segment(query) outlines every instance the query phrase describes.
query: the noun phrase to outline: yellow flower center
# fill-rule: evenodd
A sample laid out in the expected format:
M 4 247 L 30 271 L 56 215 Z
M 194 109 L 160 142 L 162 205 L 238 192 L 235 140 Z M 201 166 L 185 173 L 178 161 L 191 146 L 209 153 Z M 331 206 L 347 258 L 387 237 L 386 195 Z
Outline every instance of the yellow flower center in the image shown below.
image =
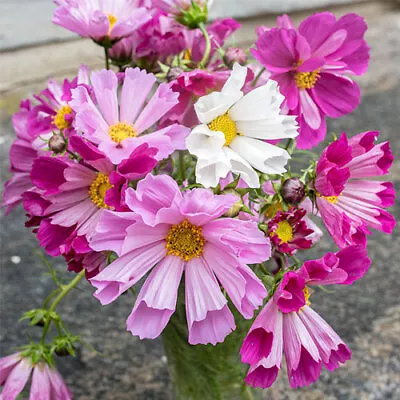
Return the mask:
M 320 77 L 319 70 L 315 70 L 317 71 L 307 72 L 296 72 L 295 74 L 295 78 L 296 84 L 299 89 L 310 89 L 314 87 L 319 77 Z
M 112 188 L 114 186 L 110 182 L 108 176 L 101 172 L 99 172 L 89 188 L 89 194 L 92 201 L 95 205 L 101 208 L 112 209 L 105 203 L 104 198 L 108 189 Z
M 134 129 L 131 125 L 125 123 L 119 122 L 109 127 L 109 132 L 108 132 L 110 136 L 113 141 L 119 144 L 120 143 L 124 140 L 131 137 L 136 137 L 136 133 Z
M 271 219 L 278 213 L 276 212 L 283 210 L 282 203 L 280 202 L 276 202 L 267 206 L 265 213 L 266 216 Z
M 338 196 L 322 196 L 321 194 L 317 193 L 316 194 L 317 196 L 322 198 L 328 201 L 329 203 L 334 204 L 337 202 L 340 195 Z
M 183 222 L 177 225 L 173 225 L 170 229 L 166 239 L 166 247 L 168 250 L 168 254 L 171 254 L 180 257 L 186 261 L 188 261 L 195 257 L 198 257 L 202 254 L 205 240 L 201 234 L 201 227 L 194 225 L 185 220 Z
M 58 129 L 62 130 L 67 128 L 70 126 L 70 122 L 65 120 L 65 116 L 66 114 L 70 114 L 72 113 L 72 109 L 70 106 L 66 105 L 61 107 L 53 118 L 53 122 L 56 126 Z
M 210 130 L 223 132 L 225 139 L 225 146 L 229 146 L 232 141 L 238 133 L 236 129 L 236 125 L 234 121 L 230 117 L 228 113 L 222 114 L 224 115 L 219 116 L 209 123 L 208 126 Z
M 291 225 L 286 221 L 282 221 L 278 223 L 278 226 L 274 233 L 276 234 L 283 243 L 286 243 L 290 241 L 293 237 L 293 229 Z
M 183 54 L 183 59 L 186 61 L 190 61 L 191 59 L 192 52 L 191 49 L 186 49 Z
M 117 21 L 117 19 L 114 15 L 110 14 L 107 15 L 109 22 L 109 30 L 108 34 L 110 35 L 111 32 L 113 28 Z
M 311 303 L 309 299 L 311 295 L 312 292 L 311 291 L 306 285 L 305 288 L 303 290 L 304 295 L 306 304 L 299 310 L 299 314 L 300 313 L 304 310 L 304 308 L 311 305 Z

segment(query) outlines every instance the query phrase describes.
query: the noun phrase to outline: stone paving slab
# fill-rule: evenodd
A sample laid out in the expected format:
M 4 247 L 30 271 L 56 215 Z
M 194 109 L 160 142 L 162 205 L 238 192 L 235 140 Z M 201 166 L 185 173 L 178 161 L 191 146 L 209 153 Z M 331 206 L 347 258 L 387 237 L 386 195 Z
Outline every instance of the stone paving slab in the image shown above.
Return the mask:
M 397 227 L 393 236 L 377 233 L 369 240 L 369 250 L 373 265 L 365 278 L 348 288 L 339 288 L 332 294 L 315 293 L 312 298 L 313 306 L 345 340 L 353 351 L 353 358 L 347 365 L 333 373 L 324 372 L 319 382 L 306 389 L 290 390 L 284 373 L 272 389 L 265 392 L 265 400 L 400 400 L 400 300 L 399 295 L 400 231 Z M 59 366 L 77 399 L 136 400 L 172 400 L 173 396 L 161 341 L 140 341 L 125 331 L 125 321 L 133 305 L 130 295 L 121 296 L 118 302 L 101 308 L 84 281 L 69 301 L 60 305 L 60 310 L 71 330 L 81 333 L 91 345 L 109 356 L 97 358 L 91 350 L 83 349 L 80 359 L 63 359 Z M 328 129 L 337 133 L 344 131 L 353 134 L 367 130 L 381 129 L 384 140 L 390 140 L 394 154 L 400 156 L 399 128 L 400 124 L 400 30 L 399 13 L 392 12 L 371 18 L 368 36 L 373 56 L 369 73 L 360 80 L 364 95 L 361 105 L 354 113 L 339 120 L 329 121 Z M 23 227 L 24 219 L 23 210 L 19 208 L 6 217 L 0 216 L 0 355 L 8 354 L 12 347 L 24 344 L 28 335 L 35 331 L 16 321 L 23 311 L 40 305 L 52 286 L 50 278 L 44 275 L 45 269 L 42 262 L 34 252 L 37 248 L 36 239 Z M 37 82 L 34 86 L 25 87 L 3 99 L 0 127 L 0 185 L 8 177 L 8 150 L 14 138 L 8 113 L 15 108 L 18 98 L 39 87 Z M 326 236 L 312 256 L 318 257 L 334 247 Z M 398 192 L 400 189 L 400 165 L 398 157 L 391 176 Z M 62 260 L 51 260 L 59 271 L 66 270 Z M 392 211 L 396 218 L 400 219 L 400 207 L 398 201 Z

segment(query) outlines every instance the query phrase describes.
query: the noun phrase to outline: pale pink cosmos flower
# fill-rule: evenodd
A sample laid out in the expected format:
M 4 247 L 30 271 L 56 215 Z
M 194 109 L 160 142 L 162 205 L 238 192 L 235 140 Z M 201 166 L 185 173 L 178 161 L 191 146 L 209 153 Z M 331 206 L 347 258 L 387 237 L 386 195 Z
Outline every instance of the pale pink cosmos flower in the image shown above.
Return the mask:
M 97 145 L 100 151 L 107 155 L 114 164 L 119 164 L 122 160 L 127 159 L 136 148 L 145 143 L 158 150 L 157 157 L 159 161 L 169 156 L 176 148 L 175 141 L 180 141 L 189 133 L 187 128 L 177 124 L 173 124 L 157 130 L 147 133 L 178 101 L 178 94 L 173 92 L 167 84 L 160 84 L 154 94 L 150 94 L 156 81 L 156 76 L 138 68 L 128 68 L 125 72 L 123 85 L 118 100 L 118 77 L 114 72 L 107 70 L 91 73 L 91 80 L 97 104 L 93 101 L 86 87 L 79 87 L 73 91 L 73 99 L 70 104 L 76 112 L 75 126 L 76 130 L 83 133 L 87 139 Z
M 56 369 L 43 362 L 33 365 L 30 359 L 23 357 L 21 353 L 17 353 L 0 359 L 0 386 L 4 386 L 0 395 L 0 399 L 5 400 L 13 400 L 17 399 L 31 376 L 31 383 L 29 400 L 67 400 L 72 399 L 72 395 L 65 384 L 61 376 Z
M 209 8 L 211 7 L 214 0 L 152 0 L 153 6 L 157 7 L 162 10 L 174 15 L 179 15 L 183 12 L 191 8 L 193 3 L 202 9 L 207 6 Z
M 272 297 L 257 317 L 244 341 L 240 352 L 243 362 L 251 365 L 245 380 L 247 384 L 257 387 L 268 388 L 273 384 L 281 367 L 283 352 L 286 359 L 289 382 L 291 387 L 295 388 L 309 385 L 318 379 L 323 366 L 328 370 L 332 371 L 351 358 L 351 353 L 348 347 L 329 325 L 310 307 L 309 297 L 310 293 L 308 286 L 337 284 L 348 285 L 361 278 L 367 271 L 371 263 L 367 255 L 366 249 L 361 246 L 351 246 L 335 254 L 329 252 L 320 260 L 306 261 L 300 270 L 286 272 L 279 286 Z
M 141 6 L 141 0 L 92 0 L 88 1 L 72 0 L 54 0 L 57 6 L 54 12 L 53 19 L 53 23 L 61 26 L 86 38 L 91 38 L 97 42 L 101 42 L 107 38 L 112 43 L 131 34 L 142 25 L 150 19 L 150 15 L 147 9 Z
M 370 131 L 348 138 L 344 132 L 340 138 L 329 145 L 323 152 L 317 165 L 315 185 L 316 197 L 316 205 L 320 215 L 334 241 L 342 248 L 349 244 L 360 244 L 365 245 L 369 227 L 388 233 L 392 232 L 396 224 L 395 218 L 383 208 L 393 206 L 395 199 L 395 191 L 392 183 L 367 179 L 387 174 L 393 162 L 393 156 L 388 142 L 374 144 L 380 132 Z
M 166 175 L 153 176 L 149 174 L 146 178 L 138 183 L 137 190 L 128 189 L 126 193 L 126 204 L 134 212 L 135 220 L 126 230 L 125 240 L 112 240 L 108 231 L 125 217 L 106 210 L 89 245 L 96 251 L 113 250 L 120 257 L 90 281 L 97 288 L 95 295 L 102 304 L 109 304 L 150 272 L 139 294 L 132 312 L 127 321 L 127 330 L 141 338 L 154 338 L 160 335 L 175 310 L 179 286 L 183 272 L 185 277 L 185 294 L 186 312 L 189 334 L 189 344 L 221 343 L 235 327 L 234 319 L 219 285 L 223 287 L 235 306 L 245 318 L 251 318 L 255 309 L 260 306 L 266 295 L 266 290 L 261 282 L 247 265 L 262 262 L 270 257 L 270 243 L 254 222 L 220 217 L 234 205 L 238 197 L 231 195 L 215 195 L 209 189 L 197 189 L 181 193 L 175 181 Z M 128 219 L 131 213 L 125 213 Z

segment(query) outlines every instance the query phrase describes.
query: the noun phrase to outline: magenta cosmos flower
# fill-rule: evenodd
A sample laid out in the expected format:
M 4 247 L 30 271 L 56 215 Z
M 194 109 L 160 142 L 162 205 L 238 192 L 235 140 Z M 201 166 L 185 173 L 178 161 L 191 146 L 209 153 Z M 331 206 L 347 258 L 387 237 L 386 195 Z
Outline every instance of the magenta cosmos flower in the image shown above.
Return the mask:
M 370 261 L 367 255 L 367 251 L 361 246 L 351 246 L 334 254 L 329 252 L 320 260 L 306 261 L 300 270 L 286 272 L 273 296 L 257 317 L 244 341 L 240 352 L 243 362 L 251 365 L 245 380 L 247 384 L 257 387 L 268 388 L 273 384 L 281 367 L 282 356 L 284 352 L 286 360 L 289 382 L 292 388 L 306 386 L 316 381 L 319 377 L 322 367 L 332 371 L 351 358 L 351 353 L 349 349 L 341 339 L 325 321 L 310 307 L 308 286 L 318 285 L 341 284 L 349 285 L 364 275 L 370 266 Z
M 316 197 L 316 203 L 320 215 L 333 239 L 339 247 L 343 248 L 348 244 L 365 244 L 366 240 L 365 234 L 369 234 L 368 228 L 370 227 L 386 233 L 391 233 L 396 223 L 394 217 L 383 209 L 393 205 L 395 200 L 395 191 L 391 182 L 383 182 L 367 179 L 387 174 L 393 162 L 393 156 L 388 142 L 377 144 L 373 143 L 380 133 L 371 131 L 359 134 L 349 139 L 345 133 L 324 150 L 317 165 L 315 185 Z
M 175 310 L 179 286 L 183 272 L 185 277 L 185 292 L 186 312 L 189 334 L 189 344 L 204 344 L 221 342 L 235 327 L 234 319 L 220 286 L 224 288 L 235 306 L 245 318 L 251 318 L 255 309 L 260 306 L 266 295 L 266 290 L 261 282 L 247 265 L 262 262 L 270 257 L 270 244 L 254 222 L 220 217 L 236 203 L 238 197 L 231 195 L 215 195 L 209 189 L 197 189 L 181 193 L 175 181 L 166 175 L 160 176 L 149 175 L 138 183 L 137 190 L 127 189 L 125 202 L 134 213 L 135 221 L 126 230 L 126 238 L 122 241 L 110 237 L 109 231 L 123 216 L 106 211 L 90 244 L 95 251 L 114 250 L 120 257 L 90 281 L 97 288 L 95 295 L 103 305 L 110 303 L 150 272 L 139 294 L 132 312 L 127 320 L 127 329 L 141 338 L 154 338 L 160 335 Z
M 290 114 L 299 116 L 300 134 L 297 140 L 298 148 L 310 148 L 316 145 L 324 139 L 326 132 L 326 124 L 325 117 L 338 118 L 353 111 L 358 106 L 360 99 L 360 90 L 357 84 L 345 76 L 350 73 L 360 75 L 366 72 L 369 59 L 369 49 L 364 39 L 364 35 L 367 27 L 363 18 L 355 14 L 347 14 L 336 20 L 335 16 L 328 12 L 322 12 L 309 17 L 302 22 L 297 31 L 288 15 L 278 18 L 278 27 L 270 30 L 262 28 L 258 30 L 259 37 L 252 52 L 256 59 L 272 73 L 271 78 L 279 83 L 280 89 L 286 99 L 285 104 Z
M 49 157 L 39 157 L 34 161 L 31 176 L 32 181 L 36 189 L 24 194 L 24 206 L 30 215 L 39 218 L 40 225 L 37 233 L 42 247 L 51 255 L 55 256 L 70 252 L 69 243 L 76 238 L 82 237 L 87 241 L 95 229 L 101 215 L 105 209 L 123 211 L 122 196 L 127 184 L 127 179 L 134 180 L 141 178 L 151 171 L 157 162 L 154 157 L 157 150 L 149 148 L 147 144 L 143 144 L 135 149 L 127 160 L 121 163 L 116 170 L 110 160 L 94 146 L 90 143 L 78 136 L 73 136 L 70 140 L 71 148 L 83 158 L 79 163 L 72 160 Z M 83 253 L 80 249 L 85 247 L 85 242 L 75 243 L 75 250 L 79 253 Z
M 67 400 L 72 399 L 72 395 L 65 384 L 61 376 L 56 369 L 43 362 L 33 365 L 29 358 L 24 358 L 20 352 L 0 359 L 0 386 L 4 386 L 0 396 L 1 400 L 15 400 L 23 390 L 31 376 L 31 385 L 29 399 L 32 400 Z
M 306 214 L 306 209 L 297 209 L 293 207 L 286 212 L 282 211 L 278 211 L 276 215 L 268 222 L 268 233 L 271 239 L 273 245 L 276 250 L 282 253 L 292 254 L 299 249 L 307 249 L 311 247 L 313 243 L 310 237 L 314 232 L 313 230 L 308 227 L 306 221 L 303 219 Z
M 131 34 L 139 27 L 151 18 L 147 9 L 140 6 L 141 0 L 93 0 L 89 1 L 71 0 L 54 0 L 57 6 L 54 12 L 52 22 L 59 25 L 86 38 L 91 38 L 97 42 L 102 42 L 108 38 L 112 43 Z
M 150 98 L 149 96 L 156 80 L 155 76 L 137 68 L 128 68 L 125 72 L 124 82 L 118 99 L 118 79 L 116 74 L 108 69 L 91 73 L 91 80 L 98 107 L 93 101 L 86 87 L 79 87 L 73 91 L 73 99 L 70 104 L 76 112 L 75 126 L 76 130 L 83 133 L 87 139 L 95 144 L 114 164 L 118 164 L 123 160 L 127 159 L 136 148 L 145 143 L 158 150 L 156 158 L 160 160 L 166 158 L 176 149 L 175 140 L 180 141 L 189 133 L 187 128 L 177 124 L 171 125 L 147 134 L 143 134 L 154 126 L 160 118 L 166 114 L 178 101 L 178 95 L 171 90 L 167 84 L 161 84 Z

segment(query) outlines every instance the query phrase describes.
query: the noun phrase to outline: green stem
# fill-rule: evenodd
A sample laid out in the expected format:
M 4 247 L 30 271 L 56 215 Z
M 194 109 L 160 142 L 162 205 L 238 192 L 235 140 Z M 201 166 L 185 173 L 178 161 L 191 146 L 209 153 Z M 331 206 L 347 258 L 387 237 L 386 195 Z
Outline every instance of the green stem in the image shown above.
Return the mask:
M 206 42 L 206 46 L 204 54 L 199 64 L 200 69 L 201 68 L 204 68 L 209 59 L 211 48 L 211 41 L 208 33 L 204 24 L 202 23 L 199 24 L 199 29 L 200 29 L 204 37 Z
M 287 151 L 291 156 L 296 147 L 296 140 L 291 138 L 290 138 L 287 143 L 286 148 Z
M 253 88 L 256 85 L 259 79 L 266 69 L 264 66 L 259 72 L 253 81 L 252 84 Z
M 108 49 L 107 47 L 104 47 L 105 55 L 105 66 L 108 71 L 110 68 L 109 60 Z
M 182 184 L 185 179 L 186 171 L 185 172 L 185 167 L 184 152 L 182 151 L 179 152 L 178 165 L 178 177 Z
M 48 310 L 49 311 L 49 315 L 53 312 L 59 303 L 80 281 L 85 275 L 85 270 L 83 270 L 72 280 L 71 280 L 69 284 L 62 287 L 61 291 L 55 299 Z M 51 318 L 47 318 L 43 331 L 42 337 L 41 339 L 41 343 L 44 344 L 45 339 L 50 327 L 51 322 Z

